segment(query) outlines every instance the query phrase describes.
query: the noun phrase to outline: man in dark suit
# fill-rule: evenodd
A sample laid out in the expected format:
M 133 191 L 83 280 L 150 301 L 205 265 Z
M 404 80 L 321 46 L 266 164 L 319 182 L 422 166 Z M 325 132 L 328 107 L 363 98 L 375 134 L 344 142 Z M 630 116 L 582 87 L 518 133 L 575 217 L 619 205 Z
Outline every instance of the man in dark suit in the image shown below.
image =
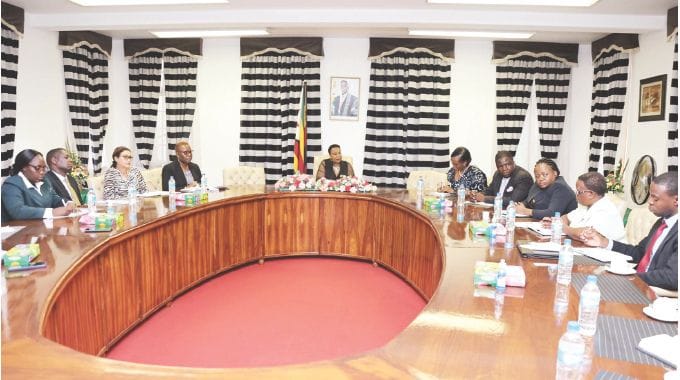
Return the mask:
M 512 153 L 507 151 L 499 151 L 495 157 L 495 161 L 497 169 L 493 176 L 491 183 L 484 193 L 478 193 L 475 195 L 477 202 L 493 203 L 498 192 L 502 193 L 504 207 L 508 205 L 511 200 L 517 203 L 525 200 L 534 181 L 530 173 L 524 169 L 515 165 Z
M 678 183 L 677 172 L 668 172 L 655 177 L 652 181 L 648 203 L 650 211 L 660 218 L 652 227 L 647 237 L 634 246 L 616 241 L 611 241 L 593 230 L 588 230 L 583 233 L 584 242 L 588 245 L 606 248 L 631 256 L 634 262 L 638 263 L 637 274 L 640 278 L 650 285 L 671 290 L 678 290 L 678 228 L 677 224 L 678 200 Z
M 44 180 L 49 183 L 54 190 L 59 196 L 67 201 L 73 201 L 76 205 L 80 205 L 84 202 L 81 196 L 81 188 L 77 181 L 70 175 L 73 165 L 65 149 L 61 148 L 56 148 L 49 151 L 46 156 L 47 164 L 50 170 L 45 175 Z
M 168 184 L 170 177 L 174 177 L 176 190 L 180 190 L 185 188 L 198 186 L 198 184 L 201 180 L 201 171 L 198 165 L 192 162 L 192 149 L 188 142 L 184 141 L 181 141 L 176 144 L 175 149 L 177 159 L 165 165 L 162 169 L 162 187 L 163 191 L 168 191 Z

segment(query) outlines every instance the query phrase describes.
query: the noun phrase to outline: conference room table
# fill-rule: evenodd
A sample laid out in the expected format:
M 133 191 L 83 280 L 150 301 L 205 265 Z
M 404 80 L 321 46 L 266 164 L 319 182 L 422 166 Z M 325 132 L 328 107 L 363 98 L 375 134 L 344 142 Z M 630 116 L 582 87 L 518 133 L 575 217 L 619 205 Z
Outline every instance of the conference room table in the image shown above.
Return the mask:
M 568 309 L 555 313 L 556 272 L 544 264 L 552 261 L 521 258 L 516 248 L 504 249 L 502 241 L 491 247 L 487 238 L 471 235 L 467 222 L 481 219 L 482 212 L 490 209 L 467 204 L 464 222 L 457 222 L 456 214 L 417 209 L 415 193 L 404 190 L 381 190 L 367 194 L 319 192 L 276 192 L 270 187 L 241 187 L 210 194 L 208 203 L 168 211 L 168 197 L 140 198 L 135 205 L 116 205 L 116 212 L 123 213 L 122 224 L 108 233 L 84 233 L 77 218 L 12 222 L 7 225 L 24 227 L 2 241 L 5 250 L 36 237 L 46 269 L 6 274 L 2 303 L 2 379 L 304 379 L 435 379 L 506 378 L 547 379 L 555 376 L 558 341 L 566 329 L 567 321 L 578 319 L 578 293 L 570 286 Z M 181 294 L 214 277 L 244 265 L 287 257 L 319 255 L 363 260 L 388 269 L 412 286 L 428 303 L 414 321 L 385 346 L 351 356 L 321 361 L 274 367 L 248 368 L 190 368 L 141 364 L 108 359 L 103 356 L 118 340 Z M 475 262 L 501 260 L 523 267 L 527 279 L 525 288 L 508 288 L 504 294 L 473 284 Z M 610 359 L 594 354 L 591 342 L 585 377 L 592 378 L 606 372 L 638 378 L 662 378 L 664 367 Z M 599 314 L 647 321 L 642 309 L 645 305 L 602 301 Z M 652 301 L 656 297 L 646 284 L 633 275 L 626 278 Z M 575 265 L 574 273 L 600 273 L 601 265 Z M 536 234 L 518 228 L 516 240 L 541 240 Z

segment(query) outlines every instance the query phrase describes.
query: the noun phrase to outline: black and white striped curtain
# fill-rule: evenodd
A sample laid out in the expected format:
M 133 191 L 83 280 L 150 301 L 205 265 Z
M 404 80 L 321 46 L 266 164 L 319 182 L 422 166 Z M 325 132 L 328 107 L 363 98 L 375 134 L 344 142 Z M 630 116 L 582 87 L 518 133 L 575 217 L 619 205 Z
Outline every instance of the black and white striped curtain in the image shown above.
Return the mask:
M 82 164 L 87 164 L 92 157 L 93 172 L 97 175 L 101 170 L 103 141 L 108 123 L 109 107 L 108 61 L 110 56 L 111 42 L 110 38 L 94 32 L 60 32 L 60 47 L 63 51 L 63 66 L 69 117 L 74 134 L 76 148 Z
M 157 120 L 163 62 L 163 52 L 151 51 L 141 55 L 135 56 L 129 59 L 128 66 L 132 124 L 132 128 L 138 157 L 143 167 L 148 168 L 152 157 Z
M 197 57 L 178 53 L 174 51 L 166 51 L 163 58 L 165 84 L 166 124 L 166 128 L 169 157 L 171 161 L 176 160 L 175 151 L 175 146 L 177 142 L 189 139 L 195 111 L 196 101 L 196 92 L 197 70 L 198 62 Z
M 152 157 L 158 119 L 158 106 L 161 88 L 161 79 L 165 84 L 165 118 L 169 160 L 176 160 L 174 149 L 177 142 L 189 139 L 195 111 L 198 57 L 202 55 L 202 40 L 194 38 L 184 38 L 180 39 L 124 39 L 125 55 L 128 59 L 129 78 L 132 126 L 138 158 L 143 167 L 149 168 Z
M 615 34 L 593 42 L 594 71 L 591 110 L 591 119 L 589 171 L 598 171 L 600 159 L 602 160 L 604 176 L 615 168 L 619 137 L 627 88 L 630 52 L 639 46 L 637 35 Z
M 519 143 L 533 87 L 536 95 L 537 113 L 539 129 L 539 141 L 542 157 L 557 159 L 566 113 L 571 73 L 571 65 L 577 62 L 578 45 L 570 44 L 499 42 L 494 42 L 494 61 L 496 65 L 496 100 L 497 142 L 498 150 L 506 150 L 515 153 Z
M 363 173 L 364 178 L 381 187 L 405 187 L 409 172 L 417 170 L 446 169 L 449 165 L 449 111 L 451 76 L 451 61 L 453 54 L 454 40 L 439 40 L 451 54 L 446 57 L 438 51 L 429 49 L 427 45 L 428 40 L 380 39 L 371 39 L 371 62 Z M 381 53 L 376 51 L 376 44 L 386 44 Z M 420 41 L 423 47 L 416 47 Z
M 678 10 L 677 6 L 668 10 L 667 21 L 667 37 L 674 42 L 674 49 L 671 79 L 671 85 L 669 91 L 669 120 L 668 143 L 668 171 L 678 171 L 678 128 L 677 124 L 678 116 L 678 37 L 677 22 Z
M 9 176 L 14 154 L 14 146 L 16 126 L 16 97 L 19 51 L 19 39 L 23 32 L 23 22 L 24 18 L 23 9 L 14 6 L 3 2 L 2 3 L 1 55 L 2 57 L 2 72 L 1 83 L 2 91 L 1 114 L 2 121 L 1 124 L 1 157 L 2 161 L 1 172 L 2 177 Z
M 283 176 L 293 174 L 294 149 L 298 111 L 303 83 L 307 82 L 307 147 L 308 157 L 312 157 L 321 153 L 320 93 L 320 64 L 322 45 L 321 38 L 292 38 L 284 39 L 250 38 L 241 40 L 242 69 L 241 78 L 241 113 L 239 159 L 240 163 L 247 166 L 264 167 L 267 184 L 274 183 Z M 307 173 L 313 171 L 313 160 L 309 159 L 306 163 Z

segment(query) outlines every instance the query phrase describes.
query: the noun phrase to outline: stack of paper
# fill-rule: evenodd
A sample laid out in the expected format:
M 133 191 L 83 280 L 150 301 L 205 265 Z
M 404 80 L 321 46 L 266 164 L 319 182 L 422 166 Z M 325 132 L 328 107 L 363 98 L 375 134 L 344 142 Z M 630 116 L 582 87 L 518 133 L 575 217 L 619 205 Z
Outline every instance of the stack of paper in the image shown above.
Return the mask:
M 656 335 L 641 339 L 638 345 L 638 349 L 656 358 L 677 368 L 678 362 L 677 348 L 680 347 L 680 339 L 678 335 L 672 337 L 665 334 Z
M 581 254 L 602 262 L 610 262 L 617 257 L 621 257 L 625 259 L 625 261 L 631 261 L 632 257 L 627 255 L 602 248 L 586 248 L 582 247 L 580 248 L 575 248 L 573 253 Z

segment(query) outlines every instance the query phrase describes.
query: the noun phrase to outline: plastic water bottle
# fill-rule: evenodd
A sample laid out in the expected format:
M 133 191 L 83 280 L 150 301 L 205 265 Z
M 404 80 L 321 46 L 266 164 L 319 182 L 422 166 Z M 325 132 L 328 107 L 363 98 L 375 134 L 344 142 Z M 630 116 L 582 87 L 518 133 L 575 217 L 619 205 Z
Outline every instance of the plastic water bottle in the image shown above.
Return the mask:
M 208 183 L 207 174 L 205 173 L 203 173 L 201 179 L 201 191 L 202 193 L 206 193 L 208 190 Z
M 559 212 L 555 212 L 553 219 L 552 217 L 551 228 L 551 242 L 559 244 L 561 244 L 562 231 L 563 229 L 561 217 Z
M 128 201 L 131 205 L 132 204 L 136 203 L 137 191 L 136 187 L 134 184 L 130 184 L 128 188 Z
M 563 336 L 559 339 L 556 367 L 556 380 L 579 379 L 581 372 L 580 370 L 585 352 L 585 343 L 583 338 L 579 332 L 579 324 L 575 321 L 568 321 L 567 330 Z
M 501 221 L 502 208 L 503 204 L 502 194 L 499 192 L 495 198 L 494 201 L 494 214 L 492 219 L 492 223 L 500 223 Z
M 501 259 L 498 266 L 498 269 L 496 281 L 496 288 L 504 289 L 506 287 L 507 265 L 504 259 Z
M 107 214 L 109 217 L 113 217 L 115 214 L 115 208 L 112 200 L 108 200 L 107 203 Z
M 573 261 L 573 252 L 571 244 L 571 239 L 565 239 L 564 244 L 561 248 L 559 253 L 558 264 L 557 279 L 557 283 L 566 285 L 570 284 L 572 275 Z
M 176 209 L 176 183 L 173 176 L 171 176 L 168 182 L 169 200 L 168 206 L 170 211 L 175 211 Z
M 91 188 L 88 191 L 87 197 L 88 213 L 92 215 L 96 213 L 96 202 L 97 202 L 95 189 Z
M 596 330 L 598 313 L 599 313 L 600 293 L 599 287 L 597 285 L 597 276 L 593 275 L 589 275 L 587 278 L 587 282 L 580 292 L 579 314 L 579 318 L 578 322 L 582 336 L 594 336 Z
M 553 309 L 556 320 L 557 325 L 561 325 L 562 321 L 568 310 L 569 298 L 569 293 L 570 287 L 568 285 L 557 283 L 554 301 L 554 309 Z
M 463 223 L 465 219 L 465 216 L 464 205 L 458 205 L 457 208 L 457 222 L 459 223 Z
M 466 190 L 463 184 L 459 184 L 457 191 L 457 205 L 464 205 L 465 203 Z
M 514 244 L 514 235 L 516 215 L 516 207 L 514 202 L 510 201 L 507 208 L 506 223 L 506 228 L 507 232 L 506 237 L 505 248 L 508 249 L 513 248 Z
M 418 199 L 422 199 L 424 195 L 424 189 L 425 185 L 424 180 L 422 176 L 421 175 L 418 179 L 416 186 L 417 197 Z

